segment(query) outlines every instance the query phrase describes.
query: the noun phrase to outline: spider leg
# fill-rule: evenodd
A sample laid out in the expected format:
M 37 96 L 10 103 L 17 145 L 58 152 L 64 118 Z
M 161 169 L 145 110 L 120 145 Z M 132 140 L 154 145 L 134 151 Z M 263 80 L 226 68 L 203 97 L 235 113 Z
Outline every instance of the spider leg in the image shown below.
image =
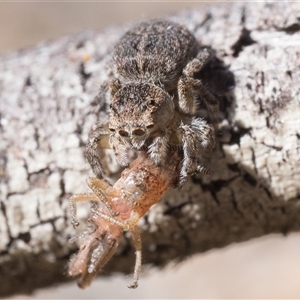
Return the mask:
M 191 83 L 192 79 L 184 76 L 181 76 L 179 80 L 177 85 L 179 101 L 178 103 L 179 107 L 179 110 L 185 114 L 193 115 L 196 111 L 196 105 L 195 100 L 192 89 L 191 88 Z
M 201 48 L 196 57 L 189 62 L 183 70 L 183 75 L 187 77 L 193 77 L 194 75 L 194 73 L 199 72 L 203 67 L 210 59 L 212 56 L 212 51 L 211 51 L 207 48 Z
M 184 156 L 181 171 L 180 173 L 179 186 L 183 186 L 186 181 L 194 174 L 197 168 L 197 156 L 198 152 L 195 143 L 194 135 L 192 131 L 188 126 L 189 125 L 182 125 L 181 127 L 183 131 L 182 137 L 183 147 L 183 152 Z
M 206 89 L 201 80 L 194 78 L 194 73 L 199 72 L 210 58 L 211 58 L 212 54 L 207 48 L 202 48 L 199 52 L 196 58 L 190 61 L 183 70 L 183 74 L 180 78 L 177 85 L 179 100 L 179 110 L 186 114 L 194 114 L 196 110 L 196 104 L 194 96 L 195 92 L 199 93 L 211 115 L 212 121 L 213 123 L 217 123 L 219 110 L 219 103 L 211 93 Z
M 213 127 L 207 123 L 204 119 L 200 118 L 193 118 L 190 125 L 193 130 L 196 139 L 199 146 L 199 150 L 201 151 L 202 155 L 201 157 L 205 158 L 209 157 L 212 151 L 215 146 L 215 135 Z
M 199 172 L 207 174 L 211 172 L 202 165 L 202 164 L 209 155 L 214 147 L 215 142 L 214 139 L 214 132 L 211 126 L 209 126 L 203 119 L 197 118 L 193 118 L 190 124 L 181 124 L 178 130 L 180 130 L 183 147 L 183 153 L 184 157 L 183 161 L 180 175 L 179 186 L 182 186 L 195 172 Z
M 210 114 L 211 120 L 216 130 L 217 126 L 219 111 L 219 103 L 215 97 L 206 89 L 201 80 L 191 78 L 191 82 L 190 83 L 192 87 L 193 90 L 199 93 L 205 104 Z
M 148 149 L 148 153 L 150 157 L 154 162 L 157 165 L 163 165 L 165 162 L 167 158 L 168 150 L 168 136 L 159 136 L 155 137 L 152 143 L 149 147 Z
M 102 123 L 100 122 L 93 126 L 89 134 L 89 138 L 86 146 L 85 153 L 85 157 L 90 165 L 93 171 L 97 178 L 103 178 L 107 168 L 101 163 L 104 161 L 105 154 L 103 150 L 110 148 L 108 138 L 109 136 L 108 123 Z
M 128 150 L 130 147 L 130 145 L 125 141 L 115 134 L 111 134 L 110 139 L 109 137 L 109 142 L 114 152 L 116 158 L 118 162 L 121 166 L 128 166 L 130 162 L 129 158 L 128 157 Z

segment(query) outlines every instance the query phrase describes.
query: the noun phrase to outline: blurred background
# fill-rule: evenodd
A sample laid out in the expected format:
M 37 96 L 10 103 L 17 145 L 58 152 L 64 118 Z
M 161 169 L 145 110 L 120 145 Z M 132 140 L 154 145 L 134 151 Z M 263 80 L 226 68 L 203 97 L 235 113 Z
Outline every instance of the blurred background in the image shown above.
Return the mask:
M 168 298 L 186 299 L 217 298 L 300 298 L 300 258 L 299 254 L 300 246 L 300 234 L 292 234 L 287 237 L 273 235 L 201 254 L 193 257 L 179 265 L 172 265 L 161 271 L 144 269 L 138 290 L 129 290 L 126 286 L 131 282 L 131 276 L 117 275 L 111 278 L 101 278 L 94 282 L 91 287 L 83 291 L 78 289 L 75 282 L 38 291 L 30 297 L 20 296 L 14 299 L 91 299 L 120 298 L 127 299 Z M 79 32 L 85 29 L 99 29 L 111 25 L 119 25 L 125 22 L 171 14 L 184 9 L 198 8 L 204 5 L 220 5 L 215 2 L 210 3 L 198 2 L 107 2 L 28 2 L 0 2 L 0 55 L 7 53 L 16 49 L 25 48 L 44 40 L 55 39 L 67 34 Z

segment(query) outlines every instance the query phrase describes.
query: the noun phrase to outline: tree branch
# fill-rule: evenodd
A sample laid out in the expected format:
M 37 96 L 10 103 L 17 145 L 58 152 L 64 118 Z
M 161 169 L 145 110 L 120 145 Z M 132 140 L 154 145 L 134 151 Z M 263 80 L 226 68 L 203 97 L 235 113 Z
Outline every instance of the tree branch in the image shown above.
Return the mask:
M 208 7 L 180 13 L 170 19 L 187 26 L 201 43 L 212 46 L 218 57 L 228 64 L 235 77 L 236 87 L 233 93 L 220 97 L 222 120 L 220 127 L 219 144 L 208 167 L 214 172 L 212 176 L 195 177 L 184 190 L 170 190 L 161 202 L 151 209 L 140 225 L 142 233 L 144 263 L 161 267 L 173 260 L 182 260 L 195 253 L 272 233 L 286 233 L 300 230 L 300 109 L 299 26 L 300 3 L 295 2 L 267 3 L 235 3 Z M 37 288 L 68 280 L 65 275 L 67 260 L 79 245 L 69 244 L 68 239 L 75 234 L 69 219 L 68 198 L 75 193 L 88 191 L 85 181 L 90 171 L 83 158 L 83 151 L 89 130 L 96 121 L 106 117 L 108 108 L 101 98 L 95 98 L 99 86 L 106 78 L 105 70 L 114 44 L 129 26 L 109 28 L 101 32 L 88 31 L 0 58 L 0 84 L 1 88 L 0 127 L 1 133 L 0 156 L 1 201 L 0 212 L 0 296 L 7 296 L 16 293 L 29 293 Z M 126 235 L 117 252 L 105 269 L 106 273 L 117 271 L 131 273 L 133 268 L 134 252 L 129 239 Z M 89 205 L 83 204 L 79 210 L 79 215 L 84 221 L 89 213 Z M 223 85 L 216 79 L 211 85 Z

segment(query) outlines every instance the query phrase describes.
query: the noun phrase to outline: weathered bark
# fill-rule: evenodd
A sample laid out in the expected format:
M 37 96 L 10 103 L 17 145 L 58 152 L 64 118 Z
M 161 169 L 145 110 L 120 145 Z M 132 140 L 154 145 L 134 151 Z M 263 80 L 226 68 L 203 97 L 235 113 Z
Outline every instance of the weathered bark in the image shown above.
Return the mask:
M 165 198 L 151 210 L 141 223 L 144 262 L 160 267 L 172 260 L 181 260 L 195 253 L 272 233 L 286 233 L 300 230 L 300 80 L 299 58 L 300 54 L 300 3 L 239 3 L 211 6 L 206 9 L 184 12 L 170 18 L 187 26 L 203 44 L 210 45 L 217 51 L 218 57 L 228 64 L 235 77 L 236 87 L 234 91 L 220 99 L 223 115 L 218 146 L 208 167 L 215 173 L 211 176 L 196 177 L 184 190 L 170 190 Z M 88 190 L 85 181 L 90 171 L 82 156 L 89 129 L 98 119 L 105 118 L 108 108 L 102 100 L 95 97 L 100 83 L 106 79 L 105 65 L 109 59 L 113 45 L 128 26 L 111 28 L 101 32 L 85 32 L 0 58 L 0 85 L 1 89 L 0 126 L 1 133 L 0 156 L 1 201 L 0 214 L 0 296 L 31 292 L 37 288 L 68 280 L 65 275 L 65 268 L 69 257 L 78 247 L 68 242 L 69 237 L 75 234 L 69 222 L 68 198 L 71 194 Z M 106 268 L 106 273 L 115 271 L 132 272 L 134 253 L 129 239 L 125 236 L 124 241 L 116 254 Z M 90 204 L 81 205 L 79 213 L 83 220 L 88 216 Z

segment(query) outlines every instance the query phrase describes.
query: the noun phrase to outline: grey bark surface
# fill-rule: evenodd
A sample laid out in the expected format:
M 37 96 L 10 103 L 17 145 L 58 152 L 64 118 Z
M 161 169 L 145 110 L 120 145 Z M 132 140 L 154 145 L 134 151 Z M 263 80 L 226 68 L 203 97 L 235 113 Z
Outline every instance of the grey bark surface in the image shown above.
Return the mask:
M 236 3 L 211 6 L 201 10 L 185 11 L 169 18 L 188 27 L 201 43 L 212 46 L 234 74 L 236 82 L 235 90 L 221 99 L 222 119 L 220 126 L 219 142 L 209 165 L 214 175 L 197 177 L 182 190 L 170 190 L 158 205 L 154 206 L 140 223 L 143 247 L 143 263 L 161 267 L 174 260 L 180 261 L 193 254 L 272 233 L 287 233 L 300 230 L 300 64 L 300 2 L 283 3 Z M 95 98 L 100 84 L 107 78 L 106 69 L 114 44 L 130 24 L 119 27 L 109 28 L 100 32 L 88 31 L 47 43 L 0 58 L 0 130 L 1 134 L 0 151 L 0 297 L 20 293 L 29 293 L 39 288 L 69 280 L 66 276 L 66 266 L 70 255 L 76 251 L 78 244 L 69 244 L 68 239 L 76 234 L 70 223 L 68 199 L 72 194 L 88 191 L 85 181 L 91 173 L 83 157 L 84 146 L 91 126 L 98 120 L 106 117 L 108 108 L 101 99 Z M 133 271 L 134 253 L 129 236 L 125 235 L 119 249 L 105 269 L 107 275 L 116 271 L 128 274 Z M 83 231 L 90 207 L 87 202 L 78 207 Z

